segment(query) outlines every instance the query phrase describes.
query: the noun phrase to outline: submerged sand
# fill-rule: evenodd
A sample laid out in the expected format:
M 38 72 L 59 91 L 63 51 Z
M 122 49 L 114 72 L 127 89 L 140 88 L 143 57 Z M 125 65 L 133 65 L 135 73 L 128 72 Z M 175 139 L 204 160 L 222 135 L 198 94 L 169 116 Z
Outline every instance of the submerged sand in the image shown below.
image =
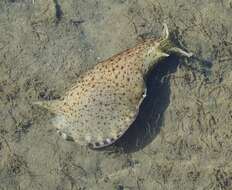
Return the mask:
M 69 0 L 2 0 L 0 4 L 0 190 L 17 189 L 25 190 L 68 189 L 78 190 L 91 189 L 141 190 L 206 189 L 232 189 L 232 27 L 232 4 L 230 0 L 208 0 L 204 1 L 190 0 L 130 0 L 73 1 Z M 143 103 L 137 120 L 117 144 L 109 149 L 100 151 L 94 151 L 69 141 L 65 141 L 56 134 L 56 130 L 49 124 L 52 114 L 32 105 L 33 101 L 55 99 L 63 95 L 75 82 L 79 74 L 92 67 L 98 62 L 134 45 L 142 37 L 160 37 L 163 22 L 167 23 L 171 31 L 179 31 L 179 39 L 188 50 L 194 53 L 194 57 L 190 59 L 180 58 L 173 56 L 164 61 L 150 73 L 147 83 L 148 87 L 148 95 Z

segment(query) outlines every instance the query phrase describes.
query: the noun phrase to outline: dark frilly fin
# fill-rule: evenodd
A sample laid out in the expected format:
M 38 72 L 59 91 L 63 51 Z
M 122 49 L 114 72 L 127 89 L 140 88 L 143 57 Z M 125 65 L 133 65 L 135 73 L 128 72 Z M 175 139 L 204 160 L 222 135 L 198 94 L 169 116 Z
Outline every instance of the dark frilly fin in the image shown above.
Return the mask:
M 88 146 L 89 148 L 94 149 L 100 149 L 111 145 L 117 140 L 113 138 L 106 138 L 105 140 L 98 142 L 89 143 Z

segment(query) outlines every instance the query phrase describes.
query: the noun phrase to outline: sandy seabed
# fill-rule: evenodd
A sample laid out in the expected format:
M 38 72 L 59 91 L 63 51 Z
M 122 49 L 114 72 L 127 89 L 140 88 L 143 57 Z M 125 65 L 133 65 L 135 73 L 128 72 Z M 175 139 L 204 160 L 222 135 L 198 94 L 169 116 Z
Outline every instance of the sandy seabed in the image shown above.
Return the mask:
M 111 190 L 209 190 L 232 190 L 232 24 L 232 1 L 226 0 L 100 0 L 93 1 L 76 0 L 0 0 L 0 190 Z M 194 53 L 194 57 L 190 59 L 180 58 L 172 56 L 161 63 L 150 73 L 147 83 L 148 89 L 148 95 L 141 107 L 139 116 L 129 130 L 115 145 L 106 150 L 94 151 L 70 141 L 65 141 L 56 134 L 56 130 L 48 122 L 53 115 L 48 112 L 32 105 L 33 101 L 54 99 L 59 98 L 73 85 L 80 74 L 92 67 L 98 62 L 134 45 L 141 38 L 160 36 L 163 22 L 167 23 L 171 31 L 178 31 L 179 39 L 188 50 Z

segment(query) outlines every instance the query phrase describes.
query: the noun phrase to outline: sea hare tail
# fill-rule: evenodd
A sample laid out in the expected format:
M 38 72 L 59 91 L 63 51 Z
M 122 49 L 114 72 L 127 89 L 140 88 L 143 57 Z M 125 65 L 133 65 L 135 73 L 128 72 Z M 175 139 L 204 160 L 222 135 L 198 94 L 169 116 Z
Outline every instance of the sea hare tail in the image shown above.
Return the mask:
M 41 101 L 33 102 L 34 105 L 37 105 L 46 109 L 54 113 L 55 113 L 59 110 L 60 104 L 60 100 L 53 100 L 51 101 Z

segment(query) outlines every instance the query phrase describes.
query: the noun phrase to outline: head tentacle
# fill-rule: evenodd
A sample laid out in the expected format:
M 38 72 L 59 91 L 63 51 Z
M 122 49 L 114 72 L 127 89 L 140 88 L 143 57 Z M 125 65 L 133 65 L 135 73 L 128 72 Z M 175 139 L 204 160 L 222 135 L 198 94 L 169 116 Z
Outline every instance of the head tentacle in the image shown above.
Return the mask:
M 174 44 L 174 40 L 172 38 L 168 29 L 168 27 L 166 23 L 163 23 L 163 28 L 162 37 L 159 45 L 159 49 L 163 52 L 165 52 L 167 54 L 174 53 L 184 56 L 190 57 L 194 54 L 188 52 L 183 49 L 178 47 Z

